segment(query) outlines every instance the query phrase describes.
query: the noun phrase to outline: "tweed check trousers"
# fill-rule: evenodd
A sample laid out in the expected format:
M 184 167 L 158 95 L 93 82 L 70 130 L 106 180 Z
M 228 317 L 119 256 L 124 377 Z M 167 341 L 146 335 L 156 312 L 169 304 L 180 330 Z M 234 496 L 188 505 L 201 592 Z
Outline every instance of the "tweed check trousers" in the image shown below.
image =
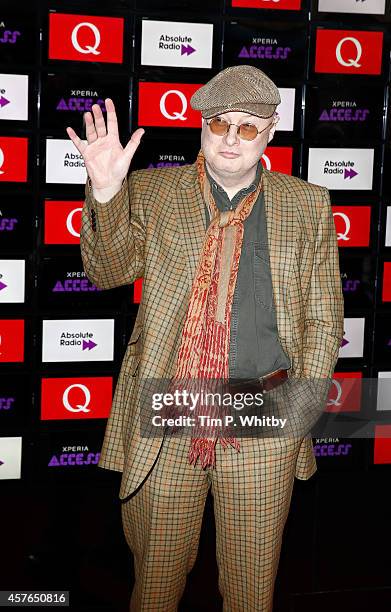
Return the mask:
M 288 515 L 294 480 L 296 461 L 301 441 L 285 438 L 240 438 L 241 450 L 238 454 L 231 446 L 224 450 L 219 441 L 216 446 L 216 468 L 203 470 L 198 464 L 192 466 L 188 463 L 189 437 L 181 435 L 165 437 L 155 465 L 141 487 L 129 498 L 122 503 L 122 518 L 125 537 L 134 557 L 135 584 L 130 603 L 130 612 L 175 612 L 185 588 L 187 574 L 191 571 L 196 559 L 206 497 L 210 486 L 213 497 L 216 531 L 216 546 L 219 575 L 219 589 L 222 595 L 224 612 L 272 612 L 274 584 L 278 566 L 284 525 Z

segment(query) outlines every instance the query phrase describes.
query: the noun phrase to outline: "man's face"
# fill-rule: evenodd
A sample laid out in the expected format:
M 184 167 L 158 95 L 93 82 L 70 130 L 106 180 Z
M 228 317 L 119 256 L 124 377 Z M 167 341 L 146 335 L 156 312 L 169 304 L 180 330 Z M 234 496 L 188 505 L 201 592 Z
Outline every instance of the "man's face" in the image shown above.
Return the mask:
M 208 165 L 214 174 L 223 178 L 237 174 L 238 180 L 256 165 L 274 134 L 278 120 L 276 115 L 266 119 L 242 112 L 234 112 L 222 113 L 219 117 L 231 124 L 240 125 L 244 123 L 250 123 L 256 126 L 258 132 L 270 124 L 267 128 L 252 141 L 241 139 L 238 134 L 236 125 L 231 125 L 227 134 L 220 136 L 213 133 L 207 124 L 210 120 L 203 119 L 201 138 L 201 147 Z

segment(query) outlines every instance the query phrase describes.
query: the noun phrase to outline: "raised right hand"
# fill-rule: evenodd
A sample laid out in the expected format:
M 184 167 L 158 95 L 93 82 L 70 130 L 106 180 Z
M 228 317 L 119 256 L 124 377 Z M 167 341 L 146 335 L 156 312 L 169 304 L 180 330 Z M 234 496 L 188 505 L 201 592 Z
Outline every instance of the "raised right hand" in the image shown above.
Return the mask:
M 84 160 L 87 172 L 90 178 L 92 186 L 95 190 L 119 189 L 128 172 L 130 164 L 144 132 L 142 128 L 137 129 L 132 135 L 125 148 L 123 148 L 119 139 L 117 118 L 113 101 L 107 97 L 105 103 L 107 114 L 107 129 L 100 105 L 96 104 L 92 105 L 92 112 L 85 113 L 87 143 L 81 140 L 71 127 L 66 128 L 67 133 Z

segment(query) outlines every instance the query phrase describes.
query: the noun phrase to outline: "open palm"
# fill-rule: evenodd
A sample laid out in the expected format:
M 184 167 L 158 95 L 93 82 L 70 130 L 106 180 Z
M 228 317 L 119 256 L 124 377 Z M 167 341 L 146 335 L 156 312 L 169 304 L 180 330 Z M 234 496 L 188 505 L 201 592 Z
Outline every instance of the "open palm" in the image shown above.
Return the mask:
M 65 130 L 84 160 L 87 172 L 91 180 L 92 186 L 97 189 L 104 189 L 110 187 L 120 187 L 128 172 L 130 164 L 144 132 L 144 129 L 136 129 L 125 148 L 120 144 L 117 119 L 113 101 L 107 97 L 105 103 L 107 114 L 107 128 L 100 106 L 95 103 L 92 107 L 92 111 L 85 114 L 87 142 L 81 140 L 74 130 L 70 126 Z

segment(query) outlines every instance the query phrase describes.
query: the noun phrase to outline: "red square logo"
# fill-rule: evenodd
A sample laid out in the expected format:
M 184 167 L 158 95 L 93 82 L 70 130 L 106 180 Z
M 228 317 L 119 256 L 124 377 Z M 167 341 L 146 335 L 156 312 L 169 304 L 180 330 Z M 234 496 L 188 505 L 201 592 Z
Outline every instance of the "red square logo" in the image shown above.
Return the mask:
M 124 22 L 123 18 L 73 14 L 49 13 L 49 59 L 79 61 L 89 62 L 122 63 L 123 59 L 123 42 Z
M 391 464 L 391 425 L 380 425 L 375 427 L 374 455 L 374 464 Z
M 381 74 L 382 53 L 383 39 L 383 32 L 347 30 L 335 30 L 319 28 L 316 31 L 315 72 L 324 73 L 367 74 L 377 75 Z
M 362 380 L 362 372 L 335 372 L 333 378 L 328 397 L 328 404 L 325 412 L 359 412 L 361 408 Z
M 0 181 L 9 182 L 26 182 L 27 180 L 28 143 L 28 138 L 10 137 L 0 137 Z
M 83 201 L 45 201 L 44 220 L 44 244 L 80 244 L 80 239 L 81 217 Z
M 301 0 L 279 0 L 279 2 L 272 2 L 272 3 L 268 0 L 232 0 L 232 7 L 243 8 L 263 9 L 276 10 L 301 10 Z
M 292 174 L 293 147 L 271 146 L 271 147 L 267 147 L 261 158 L 262 165 L 268 170 L 281 172 L 290 175 Z
M 368 247 L 370 239 L 370 230 L 371 206 L 332 206 L 333 214 L 339 247 Z
M 391 262 L 384 262 L 383 273 L 382 296 L 382 302 L 391 302 Z
M 24 320 L 6 320 L 0 320 L 0 362 L 24 362 Z
M 193 110 L 190 105 L 190 99 L 194 92 L 203 85 L 197 84 L 173 83 L 155 83 L 139 82 L 138 123 L 141 126 L 174 127 L 183 128 L 200 128 L 202 124 L 200 111 Z
M 112 377 L 85 377 L 81 378 L 43 378 L 41 382 L 41 420 L 57 420 L 106 418 L 109 416 L 112 402 L 112 397 L 113 381 Z

